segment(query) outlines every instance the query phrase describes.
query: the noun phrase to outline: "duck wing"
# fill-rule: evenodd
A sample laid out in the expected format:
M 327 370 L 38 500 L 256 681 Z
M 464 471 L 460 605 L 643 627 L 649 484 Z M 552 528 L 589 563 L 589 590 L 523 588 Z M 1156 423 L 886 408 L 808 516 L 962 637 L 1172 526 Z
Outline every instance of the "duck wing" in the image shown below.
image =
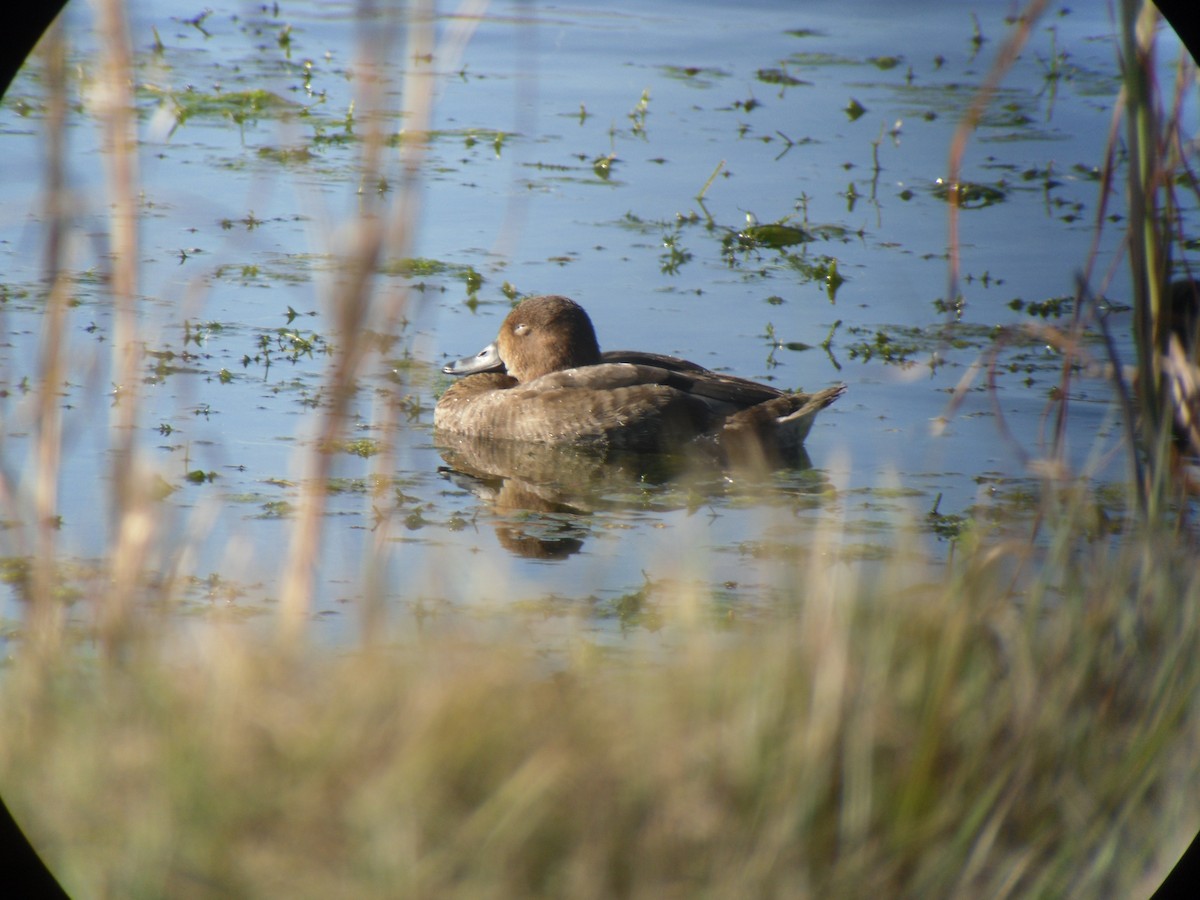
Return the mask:
M 704 367 L 684 359 L 651 352 L 624 350 L 602 352 L 601 357 L 603 363 L 625 363 L 658 367 L 672 371 L 709 372 Z
M 739 408 L 751 407 L 787 394 L 782 390 L 743 378 L 714 372 L 685 359 L 650 352 L 619 350 L 602 353 L 603 363 L 621 363 L 637 366 L 640 370 L 655 369 L 663 371 L 651 375 L 648 371 L 643 374 L 654 381 L 647 382 L 668 385 L 696 397 Z

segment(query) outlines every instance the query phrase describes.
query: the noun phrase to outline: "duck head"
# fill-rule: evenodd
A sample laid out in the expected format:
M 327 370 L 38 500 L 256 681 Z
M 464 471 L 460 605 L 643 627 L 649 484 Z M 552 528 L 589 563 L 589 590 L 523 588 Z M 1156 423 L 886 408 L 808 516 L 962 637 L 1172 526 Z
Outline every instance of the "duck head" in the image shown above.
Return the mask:
M 445 374 L 462 375 L 494 371 L 505 371 L 519 382 L 527 382 L 555 371 L 596 364 L 601 361 L 599 347 L 590 318 L 578 304 L 564 296 L 548 295 L 527 299 L 514 308 L 503 321 L 496 341 L 473 356 L 463 358 L 443 367 Z

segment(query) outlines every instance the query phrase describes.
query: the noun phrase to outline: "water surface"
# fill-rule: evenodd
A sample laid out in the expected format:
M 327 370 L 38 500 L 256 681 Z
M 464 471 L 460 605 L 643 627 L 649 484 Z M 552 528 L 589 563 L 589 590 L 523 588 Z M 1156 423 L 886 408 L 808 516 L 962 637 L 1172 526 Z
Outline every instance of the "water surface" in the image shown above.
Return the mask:
M 342 452 L 325 528 L 316 616 L 330 635 L 353 631 L 364 558 L 381 508 L 395 516 L 387 598 L 401 619 L 413 610 L 536 608 L 549 622 L 581 611 L 598 637 L 612 637 L 629 603 L 663 580 L 692 582 L 724 612 L 767 616 L 794 581 L 791 550 L 831 536 L 868 561 L 895 543 L 898 524 L 915 511 L 935 557 L 948 550 L 946 520 L 926 513 L 988 516 L 1029 497 L 1063 363 L 1051 336 L 1020 330 L 1029 324 L 1065 329 L 1100 207 L 1097 179 L 1119 86 L 1112 24 L 1098 3 L 1046 15 L 973 136 L 961 178 L 981 188 L 961 215 L 961 278 L 950 295 L 945 179 L 951 135 L 1009 31 L 1006 5 L 903 4 L 804 3 L 488 4 L 464 17 L 444 9 L 437 25 L 443 38 L 474 28 L 462 52 L 409 61 L 396 34 L 393 102 L 400 110 L 404 69 L 436 73 L 437 103 L 412 264 L 392 259 L 379 290 L 410 285 L 406 326 L 360 387 L 356 437 L 396 442 L 395 484 L 378 497 L 369 488 L 370 462 Z M 327 304 L 346 222 L 360 207 L 355 5 L 347 3 L 213 4 L 210 10 L 172 0 L 132 5 L 131 33 L 138 60 L 141 324 L 147 355 L 139 441 L 150 464 L 169 487 L 167 526 L 196 545 L 189 609 L 270 609 L 325 368 L 339 342 Z M 623 483 L 591 493 L 588 508 L 533 513 L 498 508 L 488 486 L 446 471 L 430 430 L 442 363 L 489 343 L 515 294 L 566 293 L 590 310 L 603 346 L 654 350 L 795 389 L 846 382 L 849 393 L 820 417 L 807 443 L 812 469 L 779 473 L 765 489 L 715 475 L 694 484 Z M 66 15 L 74 79 L 68 162 L 75 203 L 69 267 L 78 275 L 69 325 L 72 368 L 62 392 L 66 426 L 60 537 L 70 555 L 93 560 L 107 548 L 111 314 L 105 289 L 107 200 L 90 90 L 98 62 L 89 8 L 71 3 Z M 1 464 L 25 492 L 43 305 L 43 85 L 36 60 L 18 77 L 0 109 L 5 177 L 0 192 L 0 243 L 5 299 L 0 308 Z M 1081 371 L 1071 382 L 1067 465 L 1102 487 L 1127 479 L 1115 403 L 1104 379 Z M 380 398 L 397 390 L 409 397 L 407 421 L 391 435 L 378 430 Z M 1119 346 L 1129 360 L 1127 286 L 1119 279 L 1107 289 Z M 753 222 L 804 230 L 805 242 L 779 246 L 745 239 Z M 1121 221 L 1106 221 L 1094 272 L 1109 271 L 1121 238 Z M 24 528 L 7 512 L 6 554 L 21 553 Z M 1160 41 L 1165 79 L 1180 49 L 1169 31 Z M 970 390 L 949 419 L 951 392 L 969 376 Z M 560 552 L 523 555 L 547 542 Z

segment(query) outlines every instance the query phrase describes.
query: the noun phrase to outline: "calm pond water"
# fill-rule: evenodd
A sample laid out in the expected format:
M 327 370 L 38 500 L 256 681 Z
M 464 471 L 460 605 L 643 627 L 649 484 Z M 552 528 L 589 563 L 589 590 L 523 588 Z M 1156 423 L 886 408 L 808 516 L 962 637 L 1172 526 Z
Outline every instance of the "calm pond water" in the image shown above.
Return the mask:
M 971 141 L 962 178 L 981 188 L 961 215 L 962 296 L 948 297 L 948 210 L 941 190 L 952 133 L 1008 33 L 1011 4 L 774 2 L 688 3 L 489 3 L 438 19 L 443 39 L 473 27 L 468 43 L 414 63 L 437 78 L 437 103 L 414 253 L 419 265 L 392 259 L 379 286 L 417 285 L 387 364 L 370 369 L 357 403 L 358 437 L 397 442 L 396 489 L 377 498 L 366 487 L 371 462 L 343 452 L 325 526 L 317 615 L 330 638 L 355 632 L 361 565 L 381 505 L 396 514 L 388 594 L 398 618 L 418 608 L 500 612 L 518 602 L 551 620 L 582 611 L 598 640 L 618 634 L 624 597 L 659 579 L 694 580 L 740 615 L 767 614 L 793 581 L 788 550 L 833 535 L 865 560 L 877 556 L 912 512 L 934 557 L 946 552 L 945 521 L 924 514 L 980 515 L 1026 503 L 1063 360 L 1047 338 L 1018 330 L 996 342 L 997 327 L 1068 326 L 1076 275 L 1086 263 L 1100 199 L 1097 178 L 1119 85 L 1113 29 L 1102 3 L 1054 10 L 1042 20 Z M 361 205 L 353 70 L 358 32 L 352 3 L 133 3 L 131 32 L 138 62 L 141 336 L 147 350 L 140 437 L 146 460 L 170 488 L 168 526 L 195 546 L 196 587 L 184 610 L 270 608 L 328 356 L 339 343 L 327 305 L 343 226 Z M 510 304 L 507 285 L 521 294 L 566 293 L 591 311 L 602 345 L 668 352 L 744 376 L 809 390 L 844 381 L 850 391 L 820 417 L 807 443 L 812 469 L 779 473 L 764 493 L 718 477 L 681 486 L 616 479 L 582 495 L 560 491 L 551 512 L 504 509 L 495 487 L 447 471 L 430 429 L 442 363 L 489 343 Z M 68 553 L 84 561 L 104 555 L 113 387 L 108 353 L 114 324 L 105 290 L 107 203 L 90 88 L 97 64 L 90 8 L 74 2 L 66 14 L 73 74 L 68 166 L 76 206 L 69 248 L 77 302 L 70 312 L 60 539 Z M 0 245 L 4 298 L 0 308 L 0 464 L 27 498 L 30 436 L 45 290 L 41 282 L 44 91 L 36 60 L 18 77 L 0 109 Z M 1083 372 L 1070 383 L 1069 464 L 1101 486 L 1127 478 L 1114 400 L 1104 379 Z M 414 415 L 392 435 L 377 429 L 380 395 L 405 392 Z M 804 229 L 807 241 L 779 246 L 742 239 L 749 221 Z M 1128 354 L 1127 284 L 1119 277 L 1108 290 L 1119 347 Z M 997 349 L 993 391 L 978 374 L 945 428 L 952 390 Z M 24 512 L 6 510 L 3 555 L 22 553 Z M 1112 267 L 1122 224 L 1107 222 L 1095 272 Z M 1181 51 L 1169 30 L 1160 39 L 1164 80 Z M 395 41 L 397 85 L 407 57 Z M 20 604 L 8 595 L 4 616 L 17 618 Z M 291 330 L 316 351 L 297 353 Z M 210 590 L 215 572 L 231 591 Z

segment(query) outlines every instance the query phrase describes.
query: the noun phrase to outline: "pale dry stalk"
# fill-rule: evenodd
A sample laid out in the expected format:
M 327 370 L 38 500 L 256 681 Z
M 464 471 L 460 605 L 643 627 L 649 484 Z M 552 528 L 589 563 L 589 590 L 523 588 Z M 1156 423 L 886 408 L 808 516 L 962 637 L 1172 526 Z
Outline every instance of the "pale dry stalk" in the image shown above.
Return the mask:
M 134 112 L 132 55 L 124 0 L 100 0 L 98 26 L 103 39 L 101 70 L 97 93 L 97 111 L 103 127 L 103 152 L 109 207 L 111 268 L 109 274 L 113 312 L 112 373 L 117 397 L 110 416 L 113 449 L 111 518 L 115 541 L 110 554 L 110 591 L 101 612 L 101 629 L 110 645 L 125 629 L 153 531 L 149 499 L 137 484 L 136 428 L 140 409 L 139 372 L 142 356 L 138 335 L 136 295 L 138 266 L 137 139 Z

